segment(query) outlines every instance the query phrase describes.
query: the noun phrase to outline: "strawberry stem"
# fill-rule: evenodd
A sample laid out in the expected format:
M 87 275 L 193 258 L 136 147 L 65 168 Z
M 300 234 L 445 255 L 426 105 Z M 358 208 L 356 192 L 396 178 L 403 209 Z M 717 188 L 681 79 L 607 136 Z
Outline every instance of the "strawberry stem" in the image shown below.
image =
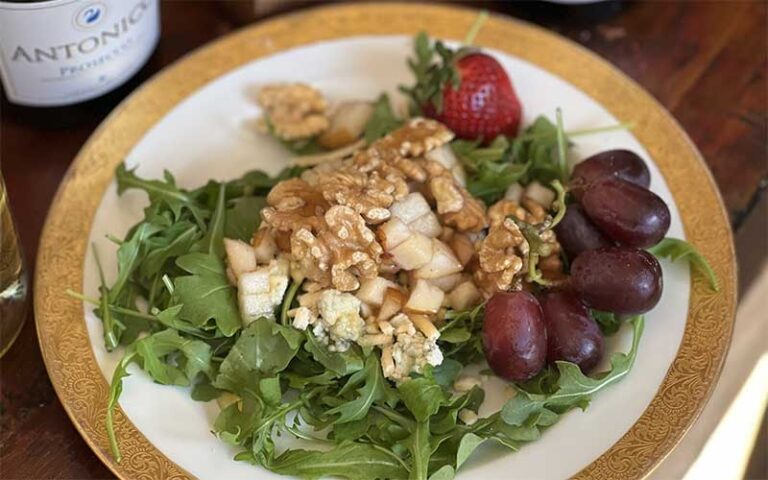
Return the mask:
M 468 31 L 464 39 L 463 44 L 466 45 L 470 45 L 474 42 L 475 38 L 485 23 L 489 15 L 487 10 L 482 10 Z

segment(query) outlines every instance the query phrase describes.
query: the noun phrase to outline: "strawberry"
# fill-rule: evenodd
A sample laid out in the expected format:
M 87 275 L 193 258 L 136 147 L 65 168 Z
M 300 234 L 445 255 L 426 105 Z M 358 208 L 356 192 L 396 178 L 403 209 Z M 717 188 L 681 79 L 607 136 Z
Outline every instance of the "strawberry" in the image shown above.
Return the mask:
M 460 138 L 472 140 L 480 139 L 486 144 L 500 135 L 515 136 L 521 120 L 522 108 L 507 73 L 495 58 L 474 48 L 464 47 L 455 51 L 447 48 L 439 41 L 430 46 L 429 40 L 423 32 L 417 36 L 415 44 L 416 57 L 408 62 L 416 77 L 416 84 L 411 87 L 400 88 L 411 98 L 413 113 L 424 115 L 442 122 Z M 439 60 L 434 62 L 435 52 Z

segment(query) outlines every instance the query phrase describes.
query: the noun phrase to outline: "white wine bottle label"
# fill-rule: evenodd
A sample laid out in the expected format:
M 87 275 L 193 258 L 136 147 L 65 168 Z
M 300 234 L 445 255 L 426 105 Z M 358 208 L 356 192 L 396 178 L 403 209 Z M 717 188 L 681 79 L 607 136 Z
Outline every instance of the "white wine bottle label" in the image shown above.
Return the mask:
M 142 67 L 156 46 L 160 29 L 158 0 L 52 0 L 35 3 L 15 3 L 0 1 L 0 74 L 8 99 L 17 104 L 33 106 L 58 106 L 76 103 L 99 96 L 115 88 L 127 80 Z

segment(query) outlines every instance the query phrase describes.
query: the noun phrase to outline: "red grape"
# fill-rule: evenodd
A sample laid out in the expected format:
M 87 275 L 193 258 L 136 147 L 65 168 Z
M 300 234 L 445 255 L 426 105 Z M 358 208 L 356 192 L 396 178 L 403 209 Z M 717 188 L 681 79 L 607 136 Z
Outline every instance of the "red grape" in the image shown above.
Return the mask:
M 603 235 L 587 217 L 581 205 L 575 203 L 568 206 L 565 214 L 562 220 L 555 228 L 558 241 L 569 256 L 570 260 L 574 258 L 582 252 L 586 250 L 591 250 L 611 246 L 612 242 Z
M 594 309 L 622 314 L 637 314 L 647 312 L 657 304 L 661 296 L 663 283 L 661 267 L 656 258 L 646 251 L 627 247 L 610 247 L 597 250 L 585 251 L 575 259 L 571 265 L 571 283 L 586 304 Z
M 483 328 L 483 345 L 486 358 L 492 370 L 499 376 L 508 380 L 520 382 L 528 380 L 537 374 L 545 365 L 547 342 L 541 306 L 533 295 L 524 291 L 500 292 L 493 295 L 486 304 Z
M 650 247 L 662 240 L 669 228 L 671 219 L 670 212 L 665 202 L 650 190 L 619 179 L 607 178 L 593 183 L 582 196 L 582 205 L 587 216 L 606 236 L 623 245 L 641 248 Z
M 574 292 L 566 291 L 554 291 L 544 294 L 541 299 L 541 303 L 547 334 L 547 358 L 550 363 L 560 360 L 576 363 L 584 373 L 594 368 L 600 361 L 603 355 L 604 341 L 602 334 L 597 324 L 590 314 L 588 309 Z
M 644 161 L 636 153 L 626 150 L 609 150 L 594 155 L 579 163 L 573 169 L 570 185 L 570 192 L 579 200 L 591 184 L 605 177 L 618 178 L 645 188 L 650 187 L 650 173 Z

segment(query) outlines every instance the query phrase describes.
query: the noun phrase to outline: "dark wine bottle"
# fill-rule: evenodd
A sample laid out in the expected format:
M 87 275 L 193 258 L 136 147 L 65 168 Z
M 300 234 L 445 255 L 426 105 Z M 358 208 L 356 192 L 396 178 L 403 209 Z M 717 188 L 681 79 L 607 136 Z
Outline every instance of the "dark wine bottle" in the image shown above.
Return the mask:
M 44 118 L 53 123 L 64 120 L 68 123 L 88 112 L 109 110 L 130 88 L 120 88 L 132 79 L 144 66 L 155 48 L 160 33 L 159 0 L 0 0 L 0 76 L 3 88 L 3 106 L 6 113 L 28 117 Z

